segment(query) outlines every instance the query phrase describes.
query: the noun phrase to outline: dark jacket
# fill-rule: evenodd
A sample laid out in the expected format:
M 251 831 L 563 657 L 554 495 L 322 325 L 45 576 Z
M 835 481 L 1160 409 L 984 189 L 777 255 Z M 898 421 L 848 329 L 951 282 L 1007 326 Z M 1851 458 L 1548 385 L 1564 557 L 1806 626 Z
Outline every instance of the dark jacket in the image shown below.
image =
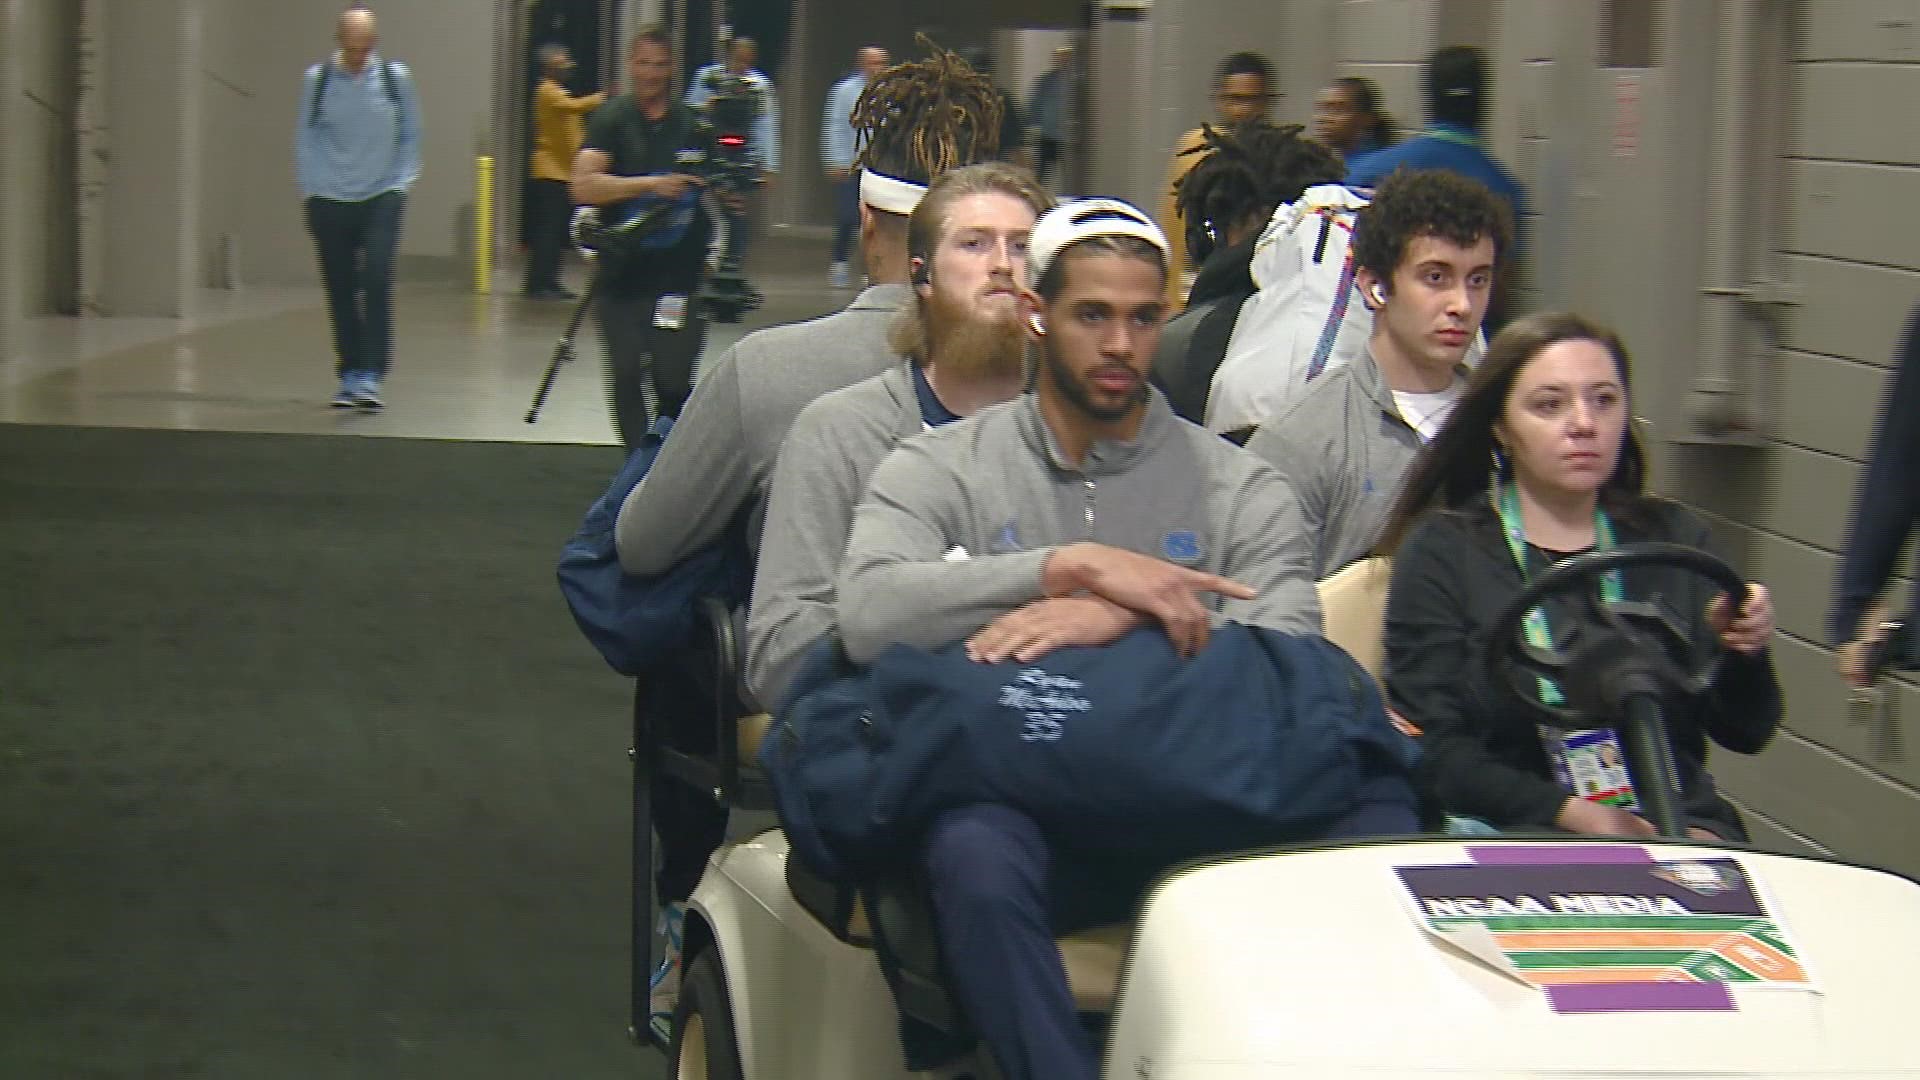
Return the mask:
M 1204 425 L 1206 407 L 1214 374 L 1220 366 L 1244 302 L 1256 289 L 1250 270 L 1255 237 L 1216 252 L 1204 263 L 1189 292 L 1187 309 L 1166 324 L 1149 379 L 1163 391 L 1176 414 L 1193 423 Z
M 1894 361 L 1897 369 L 1883 405 L 1867 468 L 1856 496 L 1851 525 L 1838 578 L 1835 601 L 1829 628 L 1834 644 L 1841 645 L 1855 638 L 1866 609 L 1885 587 L 1909 535 L 1920 516 L 1920 434 L 1920 305 L 1915 305 Z M 1920 590 L 1916 590 L 1908 625 L 1920 625 Z
M 1386 680 L 1389 703 L 1422 732 L 1423 757 L 1418 772 L 1424 790 L 1451 813 L 1473 816 L 1505 829 L 1550 829 L 1567 794 L 1555 780 L 1534 712 L 1506 687 L 1485 685 L 1479 667 L 1492 622 L 1524 585 L 1490 507 L 1481 502 L 1458 511 L 1432 515 L 1418 526 L 1396 554 L 1386 616 Z M 1729 750 L 1750 755 L 1764 749 L 1780 722 L 1783 705 L 1770 656 L 1751 657 L 1727 650 L 1714 688 L 1701 698 L 1668 705 L 1667 717 L 1686 819 L 1730 839 L 1746 837 L 1737 811 L 1718 794 L 1705 768 L 1708 736 Z M 1660 601 L 1687 626 L 1694 642 L 1712 637 L 1703 612 L 1717 589 L 1703 577 L 1652 566 L 1624 573 L 1627 599 Z M 1677 504 L 1651 499 L 1642 522 L 1615 521 L 1620 544 L 1663 540 L 1711 550 L 1709 532 L 1700 520 Z M 1548 559 L 1532 550 L 1530 573 L 1544 572 Z M 1549 603 L 1549 620 L 1571 617 Z
M 1355 807 L 1371 779 L 1409 775 L 1415 748 L 1388 723 L 1375 684 L 1351 657 L 1319 636 L 1225 623 L 1190 660 L 1178 656 L 1159 627 L 1138 628 L 1109 646 L 1061 648 L 1030 664 L 975 662 L 959 644 L 931 651 L 896 644 L 863 670 L 852 667 L 834 640 L 824 639 L 809 653 L 776 726 L 759 750 L 795 857 L 829 880 L 853 883 L 896 862 L 946 809 L 982 802 L 1012 806 L 1031 816 L 1053 844 L 1098 857 L 1158 859 L 1167 864 L 1211 852 L 1308 839 Z

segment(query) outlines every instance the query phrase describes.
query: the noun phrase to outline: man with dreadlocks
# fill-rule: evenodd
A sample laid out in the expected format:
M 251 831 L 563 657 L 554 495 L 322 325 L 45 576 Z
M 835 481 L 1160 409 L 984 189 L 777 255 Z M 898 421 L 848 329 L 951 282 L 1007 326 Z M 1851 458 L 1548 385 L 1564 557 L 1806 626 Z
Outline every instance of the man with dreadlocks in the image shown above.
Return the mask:
M 621 569 L 637 578 L 660 575 L 743 526 L 749 545 L 757 547 L 763 494 L 782 439 L 801 410 L 819 395 L 859 382 L 899 362 L 888 340 L 889 328 L 909 299 L 908 218 L 931 182 L 950 169 L 994 157 L 999 129 L 998 94 L 986 79 L 922 37 L 930 58 L 886 68 L 869 81 L 851 116 L 859 139 L 861 246 L 870 285 L 844 310 L 816 320 L 753 332 L 706 365 L 656 463 L 623 504 L 615 528 Z M 654 978 L 653 1013 L 670 1015 L 679 991 L 678 938 L 685 901 L 724 834 L 727 813 L 710 795 L 662 777 L 652 787 L 653 816 L 664 857 L 655 883 L 669 949 Z M 688 716 L 655 717 L 655 725 L 691 752 L 711 752 L 712 718 L 699 713 L 701 695 L 688 693 Z
M 1257 289 L 1250 270 L 1254 245 L 1277 207 L 1296 201 L 1309 186 L 1339 182 L 1344 167 L 1326 147 L 1302 137 L 1303 127 L 1256 125 L 1236 131 L 1215 129 L 1210 125 L 1203 128 L 1203 142 L 1194 150 L 1200 161 L 1175 184 L 1175 205 L 1187 231 L 1187 250 L 1199 271 L 1188 295 L 1186 311 L 1166 325 L 1151 375 L 1179 416 L 1203 424 L 1210 385 L 1227 349 L 1242 305 Z
M 1212 92 L 1217 116 L 1213 126 L 1235 132 L 1269 124 L 1268 112 L 1275 95 L 1275 75 L 1270 61 L 1255 52 L 1236 52 L 1223 59 L 1216 73 Z M 1191 257 L 1185 246 L 1187 232 L 1173 192 L 1185 174 L 1205 158 L 1207 125 L 1187 131 L 1176 145 L 1155 217 L 1172 245 L 1167 297 L 1171 310 L 1178 311 L 1186 299 L 1187 271 L 1198 267 L 1200 258 Z

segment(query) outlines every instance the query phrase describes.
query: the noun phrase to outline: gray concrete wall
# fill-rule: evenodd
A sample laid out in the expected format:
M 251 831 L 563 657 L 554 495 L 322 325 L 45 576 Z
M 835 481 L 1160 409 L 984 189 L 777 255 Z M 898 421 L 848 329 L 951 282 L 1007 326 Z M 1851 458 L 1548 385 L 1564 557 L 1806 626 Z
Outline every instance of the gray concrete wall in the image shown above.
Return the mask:
M 73 0 L 16 0 L 0 6 L 0 18 L 8 22 L 0 36 L 0 129 L 5 129 L 4 166 L 7 191 L 0 199 L 0 306 L 7 311 L 0 321 L 72 309 L 74 264 L 72 200 L 73 166 L 72 118 L 74 61 L 69 29 L 78 9 Z
M 1787 81 L 1786 153 L 1778 166 L 1783 184 L 1770 204 L 1751 209 L 1779 223 L 1779 251 L 1764 271 L 1781 270 L 1800 301 L 1786 312 L 1776 344 L 1762 355 L 1768 438 L 1756 451 L 1692 451 L 1689 471 L 1676 474 L 1689 498 L 1714 514 L 1756 574 L 1773 583 L 1783 631 L 1775 651 L 1791 704 L 1790 733 L 1761 759 L 1724 761 L 1728 786 L 1784 824 L 1845 855 L 1878 860 L 1911 873 L 1920 870 L 1920 763 L 1889 745 L 1879 723 L 1853 723 L 1825 641 L 1824 621 L 1849 513 L 1900 325 L 1920 294 L 1920 221 L 1909 210 L 1920 197 L 1920 136 L 1904 104 L 1920 96 L 1920 31 L 1911 2 L 1864 0 L 1843 5 L 1797 4 L 1796 53 L 1781 77 Z M 1920 708 L 1920 689 L 1903 680 L 1894 685 L 1891 721 L 1911 748 Z
M 20 105 L 16 58 L 18 34 L 14 4 L 0 3 L 0 364 L 18 352 L 19 327 L 24 315 L 18 280 L 21 270 L 21 254 L 14 242 L 19 229 L 15 222 L 15 192 L 20 184 L 17 174 L 21 156 L 15 150 L 19 140 L 17 115 Z

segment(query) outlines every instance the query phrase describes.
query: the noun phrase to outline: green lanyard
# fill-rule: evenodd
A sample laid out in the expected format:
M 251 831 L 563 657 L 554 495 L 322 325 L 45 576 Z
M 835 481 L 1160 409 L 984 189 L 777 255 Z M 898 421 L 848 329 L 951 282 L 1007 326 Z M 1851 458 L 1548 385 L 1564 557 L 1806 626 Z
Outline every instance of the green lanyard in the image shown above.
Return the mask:
M 1514 484 L 1495 484 L 1488 494 L 1501 523 L 1503 536 L 1524 582 L 1528 580 L 1526 537 Z M 1527 612 L 1522 626 L 1528 642 L 1538 648 L 1552 648 L 1553 641 L 1543 606 L 1536 606 Z M 1595 524 L 1596 551 L 1611 550 L 1617 542 L 1609 517 L 1596 505 Z M 1624 601 L 1623 581 L 1619 570 L 1614 570 L 1603 576 L 1600 593 L 1604 602 L 1614 604 Z M 1540 697 L 1545 704 L 1558 706 L 1564 704 L 1564 698 L 1554 681 L 1538 675 Z
M 1474 148 L 1480 148 L 1481 140 L 1476 136 L 1441 128 L 1431 128 L 1423 133 L 1425 137 Z

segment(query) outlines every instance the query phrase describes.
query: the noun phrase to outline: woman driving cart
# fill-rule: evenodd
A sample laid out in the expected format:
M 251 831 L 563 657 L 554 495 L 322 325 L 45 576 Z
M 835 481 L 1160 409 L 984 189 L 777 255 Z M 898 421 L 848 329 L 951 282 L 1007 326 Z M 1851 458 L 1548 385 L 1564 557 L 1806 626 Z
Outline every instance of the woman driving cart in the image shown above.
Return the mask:
M 1412 468 L 1380 544 L 1395 559 L 1384 634 L 1391 707 L 1422 733 L 1424 790 L 1442 805 L 1456 834 L 1553 829 L 1596 836 L 1652 836 L 1618 730 L 1604 726 L 1572 731 L 1542 725 L 1539 703 L 1556 707 L 1565 700 L 1553 679 L 1531 677 L 1539 704 L 1486 679 L 1480 651 L 1514 646 L 1492 638 L 1496 618 L 1530 582 L 1570 556 L 1650 541 L 1709 548 L 1706 524 L 1679 505 L 1644 493 L 1644 453 L 1629 424 L 1629 359 L 1616 334 L 1577 315 L 1547 312 L 1517 321 L 1495 338 L 1449 421 Z M 1664 564 L 1611 570 L 1593 581 L 1599 604 L 1650 603 L 1670 615 L 1696 651 L 1725 650 L 1703 692 L 1663 701 L 1682 818 L 1689 835 L 1706 840 L 1746 840 L 1740 814 L 1717 791 L 1706 767 L 1708 737 L 1733 752 L 1753 754 L 1765 747 L 1779 724 L 1783 704 L 1769 652 L 1774 613 L 1766 588 L 1754 583 L 1737 603 L 1700 575 Z M 1524 646 L 1549 651 L 1565 642 L 1588 612 L 1565 592 L 1550 597 L 1519 622 Z

